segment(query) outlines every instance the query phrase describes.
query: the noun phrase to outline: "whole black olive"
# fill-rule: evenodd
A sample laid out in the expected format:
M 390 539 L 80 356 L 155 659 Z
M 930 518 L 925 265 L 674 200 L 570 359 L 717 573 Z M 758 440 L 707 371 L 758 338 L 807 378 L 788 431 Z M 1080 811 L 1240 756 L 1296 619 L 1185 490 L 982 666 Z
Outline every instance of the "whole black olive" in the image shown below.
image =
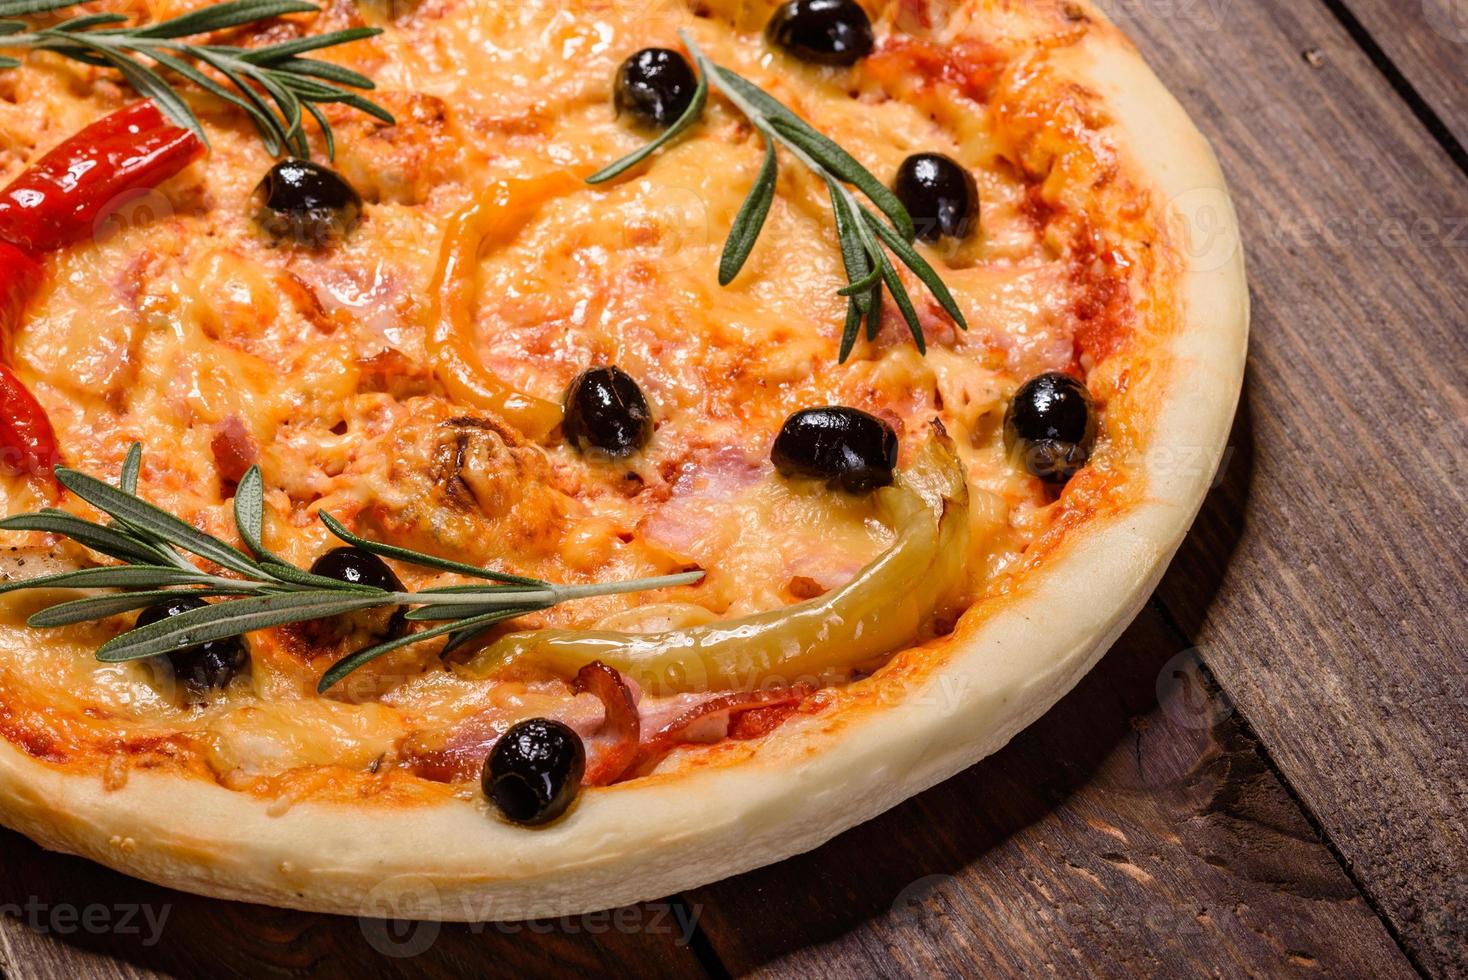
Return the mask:
M 895 431 L 888 423 L 860 410 L 846 407 L 819 407 L 797 411 L 786 420 L 773 445 L 771 459 L 782 475 L 823 478 L 828 484 L 853 493 L 863 493 L 891 484 L 898 457 L 898 441 Z
M 288 241 L 314 247 L 321 247 L 350 233 L 360 219 L 362 204 L 360 196 L 344 178 L 333 170 L 309 161 L 292 159 L 282 161 L 273 166 L 256 188 L 255 195 L 258 206 L 255 216 L 256 224 L 277 244 Z
M 225 687 L 248 663 L 248 654 L 240 637 L 230 637 L 204 643 L 166 654 L 175 678 L 196 692 Z M 196 597 L 180 596 L 146 607 L 137 618 L 135 627 L 144 627 L 195 609 L 205 608 L 206 603 Z
M 568 443 L 583 452 L 600 452 L 612 457 L 626 457 L 646 445 L 653 433 L 653 423 L 647 400 L 634 379 L 615 365 L 590 369 L 578 375 L 569 385 L 565 396 L 563 430 Z
M 513 725 L 497 742 L 485 762 L 482 777 L 483 792 L 509 820 L 526 825 L 542 824 L 553 820 L 565 812 L 577 795 L 585 767 L 585 750 L 580 736 L 562 722 L 546 719 L 530 719 Z
M 641 123 L 658 127 L 667 127 L 681 117 L 691 103 L 697 86 L 697 80 L 690 65 L 678 52 L 663 48 L 647 48 L 634 53 L 623 62 L 617 72 L 614 93 L 614 104 L 619 113 L 628 113 Z
M 323 554 L 314 561 L 310 570 L 313 574 L 352 584 L 372 586 L 391 592 L 402 592 L 406 590 L 400 579 L 380 557 L 362 549 L 351 547 L 339 547 Z M 404 610 L 400 607 L 390 610 L 374 609 L 332 618 L 339 626 L 348 622 L 361 628 L 362 632 L 375 637 L 394 639 L 405 634 L 407 627 Z M 323 642 L 332 639 L 320 630 L 307 625 L 306 632 L 314 641 Z
M 1096 439 L 1097 425 L 1091 396 L 1083 384 L 1070 376 L 1057 372 L 1048 372 L 1032 378 L 1020 387 L 1006 413 L 1004 423 L 1005 444 L 1011 453 L 1019 452 L 1027 471 L 1051 484 L 1062 485 L 1088 463 Z
M 913 219 L 920 238 L 933 243 L 943 236 L 962 239 L 973 230 L 978 216 L 979 204 L 977 185 L 971 172 L 947 156 L 934 153 L 910 155 L 899 168 L 895 182 L 894 191 Z
M 767 25 L 766 32 L 769 42 L 782 48 L 801 60 L 828 65 L 851 66 L 870 53 L 874 45 L 874 35 L 870 19 L 862 7 L 854 0 L 790 0 L 777 8 Z
M 340 547 L 327 552 L 316 559 L 311 568 L 312 574 L 335 579 L 346 583 L 371 586 L 392 592 L 400 592 L 404 590 L 402 582 L 380 557 L 362 549 L 351 547 Z

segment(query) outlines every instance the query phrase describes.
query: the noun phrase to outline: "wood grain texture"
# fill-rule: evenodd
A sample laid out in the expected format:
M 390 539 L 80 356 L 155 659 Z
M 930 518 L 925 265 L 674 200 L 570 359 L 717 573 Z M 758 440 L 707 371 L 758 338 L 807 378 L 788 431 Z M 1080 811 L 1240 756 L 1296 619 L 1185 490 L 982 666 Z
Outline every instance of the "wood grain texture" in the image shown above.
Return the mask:
M 1411 967 L 1269 767 L 1245 725 L 1150 608 L 1088 677 L 1055 708 L 994 757 L 810 854 L 689 894 L 713 947 L 732 973 L 813 976 L 1337 976 L 1407 977 Z
M 1462 629 L 1468 614 L 1468 500 L 1462 480 L 1468 466 L 1468 179 L 1416 120 L 1323 3 L 1225 4 L 1221 23 L 1209 27 L 1132 12 L 1120 20 L 1215 141 L 1243 220 L 1254 303 L 1254 329 L 1244 411 L 1219 504 L 1205 511 L 1160 593 L 1168 610 L 1203 649 L 1206 660 L 1420 966 L 1432 975 L 1468 976 L 1468 649 Z
M 196 897 L 128 878 L 81 859 L 48 853 L 17 834 L 0 830 L 0 973 L 14 980 L 74 980 L 78 977 L 140 978 L 309 977 L 375 980 L 496 976 L 698 977 L 703 972 L 687 941 L 692 926 L 682 904 L 662 902 L 591 915 L 539 922 L 468 925 L 394 922 L 310 914 Z
M 1468 4 L 1461 0 L 1331 0 L 1346 12 L 1346 23 L 1362 46 L 1379 50 L 1387 65 L 1380 65 L 1388 75 L 1398 72 L 1455 141 L 1459 152 L 1468 145 Z

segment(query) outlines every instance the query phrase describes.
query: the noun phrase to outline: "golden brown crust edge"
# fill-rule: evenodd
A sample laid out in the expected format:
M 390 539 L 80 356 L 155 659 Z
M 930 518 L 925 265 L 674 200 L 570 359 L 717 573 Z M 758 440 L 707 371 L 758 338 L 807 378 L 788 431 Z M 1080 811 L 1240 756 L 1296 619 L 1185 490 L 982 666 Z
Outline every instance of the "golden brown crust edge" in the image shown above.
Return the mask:
M 1125 628 L 1152 590 L 1197 512 L 1224 448 L 1242 383 L 1249 304 L 1236 220 L 1214 156 L 1185 113 L 1117 31 L 1096 29 L 1055 63 L 1103 99 L 1131 164 L 1172 212 L 1168 220 L 1185 246 L 1184 325 L 1170 340 L 1174 364 L 1146 457 L 1147 499 L 1085 527 L 1028 578 L 1024 593 L 952 649 L 944 667 L 862 717 L 831 726 L 809 717 L 740 765 L 652 778 L 588 794 L 563 821 L 543 830 L 527 830 L 497 821 L 483 804 L 455 800 L 438 806 L 397 808 L 304 803 L 288 808 L 194 780 L 135 771 L 121 788 L 107 790 L 99 777 L 65 774 L 0 741 L 0 811 L 6 824 L 54 849 L 75 853 L 160 884 L 220 897 L 339 913 L 470 920 L 508 919 L 574 914 L 657 897 L 758 867 L 813 848 L 996 751 L 1071 688 Z

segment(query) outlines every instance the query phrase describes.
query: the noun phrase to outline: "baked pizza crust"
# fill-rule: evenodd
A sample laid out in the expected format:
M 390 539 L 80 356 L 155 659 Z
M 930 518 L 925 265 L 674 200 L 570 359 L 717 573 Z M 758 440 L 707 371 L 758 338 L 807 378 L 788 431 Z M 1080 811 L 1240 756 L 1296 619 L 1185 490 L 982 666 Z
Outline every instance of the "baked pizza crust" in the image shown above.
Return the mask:
M 514 826 L 494 817 L 481 799 L 399 807 L 267 800 L 174 774 L 134 771 L 120 787 L 42 763 L 0 739 L 0 809 L 5 823 L 44 844 L 171 887 L 219 897 L 336 913 L 472 921 L 576 914 L 675 893 L 807 851 L 991 754 L 1053 705 L 1105 652 L 1149 596 L 1203 502 L 1223 452 L 1242 384 L 1248 326 L 1248 299 L 1237 225 L 1221 173 L 1205 140 L 1130 44 L 1093 9 L 1073 2 L 1067 6 L 1094 22 L 1081 41 L 1051 56 L 1056 70 L 1098 96 L 1130 176 L 1167 204 L 1166 222 L 1186 265 L 1178 294 L 1184 321 L 1166 342 L 1169 359 L 1141 472 L 1145 496 L 1074 530 L 1025 579 L 1023 589 L 948 648 L 941 669 L 892 679 L 877 709 L 792 719 L 754 753 L 732 765 L 693 767 L 585 793 L 565 819 L 540 830 Z

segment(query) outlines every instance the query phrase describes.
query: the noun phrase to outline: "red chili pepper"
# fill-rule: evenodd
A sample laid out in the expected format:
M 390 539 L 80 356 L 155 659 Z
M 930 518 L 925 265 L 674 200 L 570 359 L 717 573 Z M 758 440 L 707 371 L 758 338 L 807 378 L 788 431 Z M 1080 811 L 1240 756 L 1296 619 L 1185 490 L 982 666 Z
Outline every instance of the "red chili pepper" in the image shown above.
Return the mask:
M 0 194 L 0 238 L 36 254 L 80 240 L 94 232 L 100 220 L 138 191 L 150 189 L 176 174 L 203 154 L 206 148 L 194 133 L 169 123 L 151 101 L 132 104 L 88 126 L 44 155 L 38 162 L 27 169 Z
M 43 270 L 34 256 L 93 235 L 101 219 L 137 192 L 152 189 L 204 154 L 204 143 L 193 133 L 170 123 L 151 100 L 131 104 L 97 121 L 55 147 L 0 192 L 0 323 L 8 359 L 10 333 L 16 328 L 25 305 L 40 284 Z M 61 460 L 55 434 L 45 410 L 9 368 L 0 363 L 0 473 L 44 478 L 56 489 L 54 468 Z
M 55 434 L 45 410 L 8 367 L 0 365 L 0 473 L 12 476 L 41 477 L 55 487 L 54 467 L 61 461 Z
M 9 336 L 18 325 L 25 306 L 40 284 L 43 273 L 40 263 L 25 252 L 14 246 L 0 241 L 0 333 L 6 343 L 7 352 Z

